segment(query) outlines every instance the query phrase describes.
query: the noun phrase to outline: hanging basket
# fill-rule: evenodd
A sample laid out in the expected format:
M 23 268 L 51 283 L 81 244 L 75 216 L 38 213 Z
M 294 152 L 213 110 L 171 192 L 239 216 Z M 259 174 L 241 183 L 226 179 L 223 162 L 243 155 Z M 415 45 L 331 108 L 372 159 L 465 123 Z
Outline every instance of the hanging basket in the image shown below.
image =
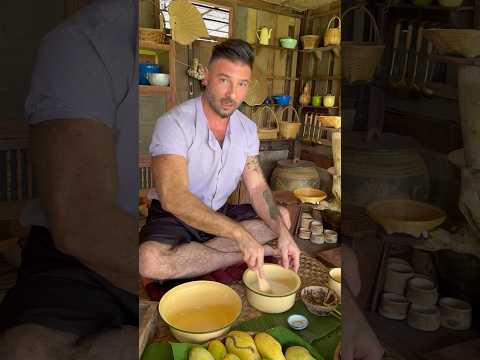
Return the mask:
M 147 42 L 158 44 L 162 44 L 166 42 L 166 39 L 165 34 L 163 29 L 143 28 L 139 28 L 139 40 L 142 42 Z
M 337 16 L 333 16 L 330 20 L 325 31 L 324 38 L 324 46 L 335 45 L 339 45 L 341 42 L 341 19 Z M 338 20 L 338 27 L 336 28 L 329 27 L 333 24 L 334 20 Z
M 298 133 L 301 125 L 300 119 L 297 111 L 294 107 L 289 105 L 283 108 L 279 111 L 278 115 L 280 134 L 281 137 L 287 139 L 296 139 Z M 285 110 L 292 110 L 292 119 L 295 118 L 295 121 L 287 121 L 283 121 L 283 118 Z
M 343 78 L 350 82 L 361 81 L 369 81 L 373 78 L 376 69 L 382 57 L 385 46 L 381 38 L 379 30 L 374 17 L 368 9 L 363 6 L 353 6 L 345 11 L 342 16 L 342 19 L 350 12 L 356 9 L 362 9 L 370 18 L 375 34 L 375 41 L 371 42 L 350 42 L 346 41 L 342 42 L 342 74 Z
M 278 138 L 279 128 L 279 123 L 276 115 L 274 111 L 271 107 L 267 106 L 261 106 L 256 114 L 257 120 L 257 130 L 258 136 L 260 140 L 270 140 Z

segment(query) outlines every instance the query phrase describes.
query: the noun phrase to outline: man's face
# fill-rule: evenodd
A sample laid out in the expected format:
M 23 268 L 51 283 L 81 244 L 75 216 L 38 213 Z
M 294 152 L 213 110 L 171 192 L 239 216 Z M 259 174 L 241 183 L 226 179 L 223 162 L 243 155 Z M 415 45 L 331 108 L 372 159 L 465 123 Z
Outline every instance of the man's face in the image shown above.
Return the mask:
M 213 62 L 209 67 L 203 83 L 206 85 L 205 95 L 210 106 L 217 114 L 223 118 L 228 118 L 241 104 L 246 96 L 251 76 L 251 69 L 247 64 L 239 62 L 233 62 L 227 59 L 222 58 Z

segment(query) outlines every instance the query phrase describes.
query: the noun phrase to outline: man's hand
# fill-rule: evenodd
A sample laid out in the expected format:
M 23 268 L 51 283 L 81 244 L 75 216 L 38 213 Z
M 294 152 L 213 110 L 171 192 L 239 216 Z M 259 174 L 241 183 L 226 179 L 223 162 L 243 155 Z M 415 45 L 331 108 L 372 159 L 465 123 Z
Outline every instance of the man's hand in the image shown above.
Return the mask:
M 264 247 L 258 243 L 248 231 L 242 228 L 243 230 L 237 238 L 237 243 L 241 252 L 243 253 L 245 263 L 252 269 L 260 272 L 261 275 L 263 275 L 262 269 L 264 262 Z
M 281 256 L 282 266 L 286 268 L 292 267 L 295 272 L 298 272 L 300 264 L 300 250 L 289 232 L 285 230 L 285 232 L 281 234 L 278 240 L 278 249 Z

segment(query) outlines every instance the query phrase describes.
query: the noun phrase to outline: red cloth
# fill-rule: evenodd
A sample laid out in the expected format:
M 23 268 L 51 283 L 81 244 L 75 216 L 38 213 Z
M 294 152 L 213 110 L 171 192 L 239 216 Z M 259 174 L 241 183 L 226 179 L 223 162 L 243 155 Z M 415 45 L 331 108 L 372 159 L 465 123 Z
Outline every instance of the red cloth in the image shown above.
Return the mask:
M 244 262 L 222 269 L 217 270 L 209 274 L 197 278 L 189 279 L 169 280 L 162 283 L 154 281 L 144 281 L 145 290 L 151 301 L 159 301 L 164 294 L 172 288 L 186 282 L 197 280 L 203 280 L 216 281 L 224 284 L 229 285 L 237 281 L 241 281 L 244 272 L 247 268 L 246 264 Z M 265 257 L 265 263 L 277 263 L 276 259 L 273 257 Z

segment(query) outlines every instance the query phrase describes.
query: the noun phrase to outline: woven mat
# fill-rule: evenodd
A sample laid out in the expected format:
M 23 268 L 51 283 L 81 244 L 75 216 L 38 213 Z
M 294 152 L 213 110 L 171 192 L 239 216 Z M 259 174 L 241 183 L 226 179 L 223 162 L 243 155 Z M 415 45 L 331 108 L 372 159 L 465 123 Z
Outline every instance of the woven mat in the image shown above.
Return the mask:
M 328 269 L 316 259 L 306 254 L 302 253 L 300 259 L 300 268 L 298 273 L 302 282 L 302 288 L 307 286 L 318 285 L 322 285 L 326 286 L 328 282 Z M 253 308 L 248 302 L 246 298 L 246 293 L 243 284 L 239 281 L 237 281 L 230 286 L 239 294 L 242 301 L 243 306 L 241 315 L 237 321 L 239 323 L 246 321 L 262 315 L 263 313 Z M 160 318 L 159 321 L 156 333 L 153 339 L 154 342 L 167 341 L 176 341 L 170 332 L 167 324 Z M 143 287 L 140 285 L 139 294 L 140 298 L 143 299 L 148 300 L 148 298 Z M 297 301 L 300 297 L 300 290 L 297 293 Z

